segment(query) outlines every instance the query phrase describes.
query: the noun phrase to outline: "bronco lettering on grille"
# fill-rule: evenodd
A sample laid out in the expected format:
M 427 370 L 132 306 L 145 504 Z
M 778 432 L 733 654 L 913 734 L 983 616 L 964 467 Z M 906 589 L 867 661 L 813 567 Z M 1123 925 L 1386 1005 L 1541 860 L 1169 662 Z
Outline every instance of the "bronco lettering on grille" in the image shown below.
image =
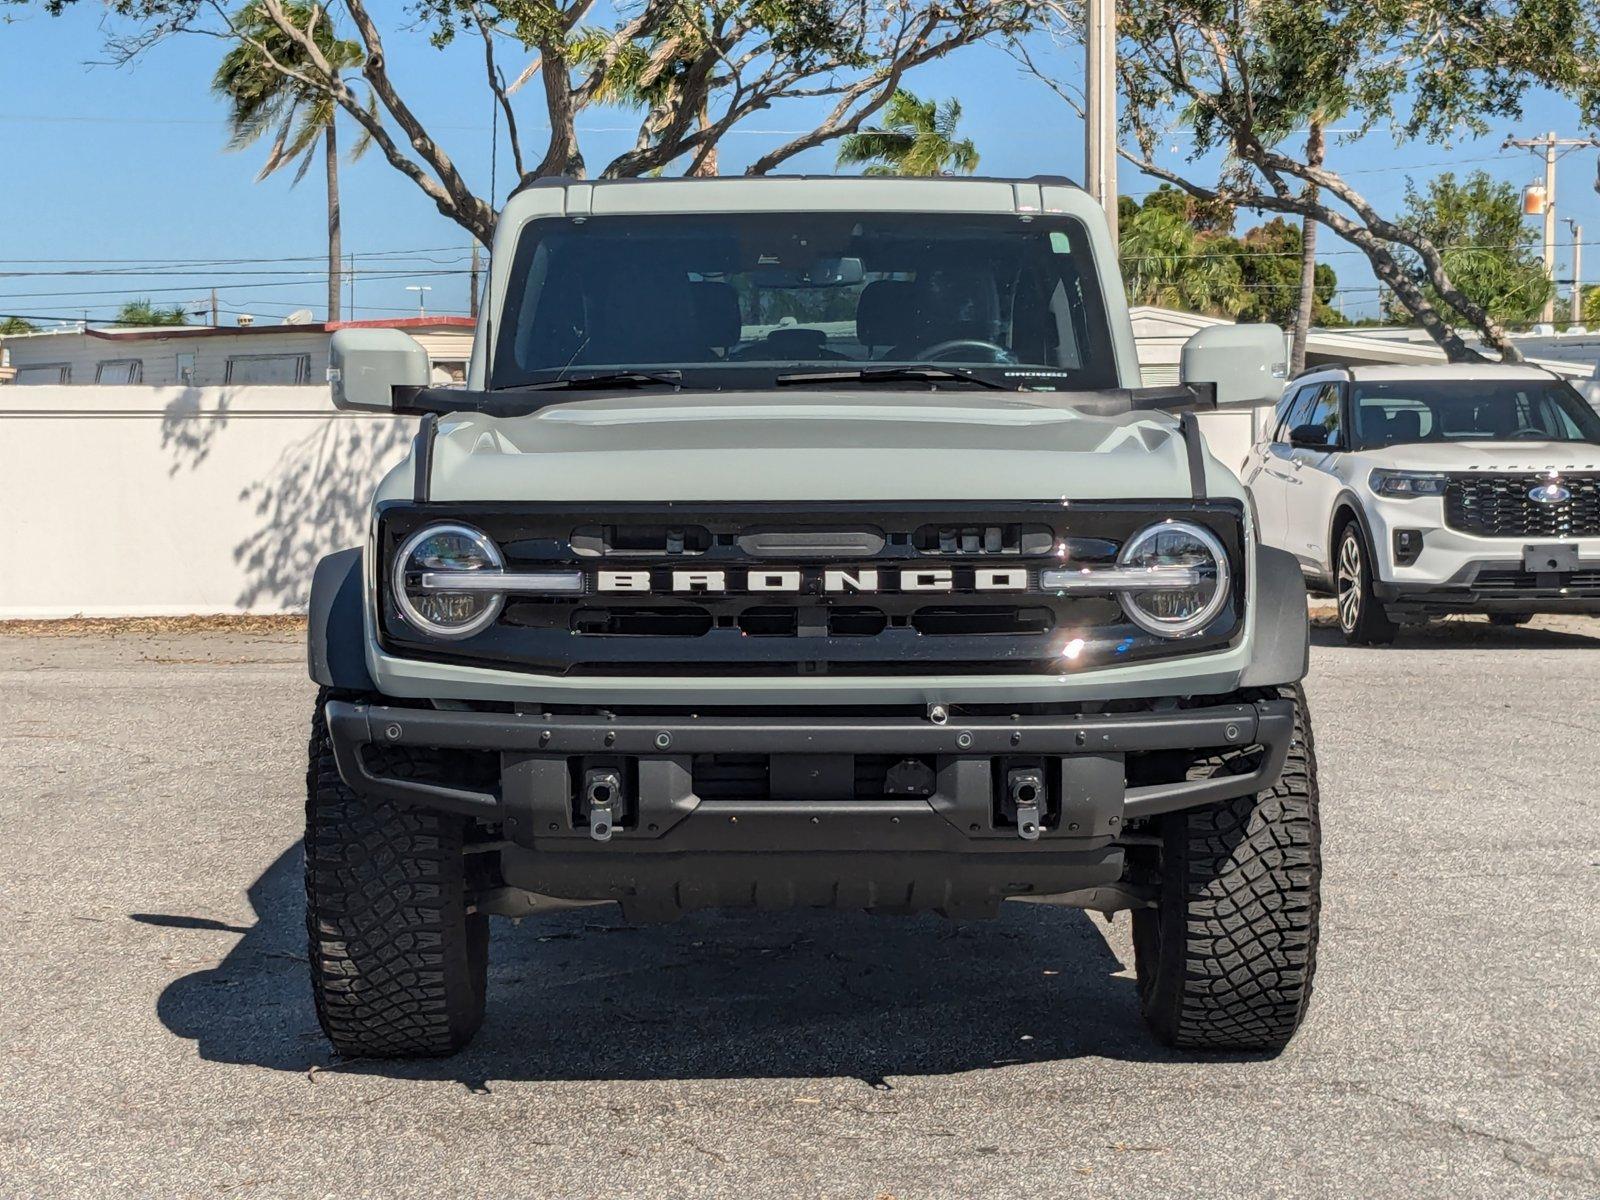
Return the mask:
M 595 575 L 595 591 L 602 593 L 640 593 L 663 592 L 679 594 L 780 593 L 821 592 L 831 594 L 898 592 L 951 592 L 957 589 L 956 573 L 949 567 L 920 567 L 897 570 L 862 568 L 672 570 L 600 570 Z M 1019 568 L 980 568 L 971 570 L 967 587 L 976 592 L 1026 592 L 1031 588 L 1029 571 Z

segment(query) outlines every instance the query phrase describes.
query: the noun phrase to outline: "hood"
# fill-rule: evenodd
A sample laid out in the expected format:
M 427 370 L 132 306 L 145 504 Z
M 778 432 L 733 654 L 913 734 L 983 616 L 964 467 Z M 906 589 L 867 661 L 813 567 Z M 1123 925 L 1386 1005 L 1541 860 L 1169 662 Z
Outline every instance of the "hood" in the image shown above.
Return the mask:
M 638 394 L 561 403 L 526 416 L 496 418 L 472 413 L 439 418 L 429 493 L 437 501 L 620 501 L 1178 499 L 1190 496 L 1186 449 L 1175 420 L 1163 414 L 1087 415 L 1042 395 L 833 391 L 736 394 Z M 1238 484 L 1213 462 L 1208 480 L 1213 494 L 1238 495 Z
M 1401 445 L 1362 451 L 1362 458 L 1372 465 L 1390 468 L 1442 472 L 1477 471 L 1572 471 L 1600 469 L 1600 445 L 1590 443 L 1555 442 L 1538 440 L 1508 440 L 1472 442 L 1439 442 Z

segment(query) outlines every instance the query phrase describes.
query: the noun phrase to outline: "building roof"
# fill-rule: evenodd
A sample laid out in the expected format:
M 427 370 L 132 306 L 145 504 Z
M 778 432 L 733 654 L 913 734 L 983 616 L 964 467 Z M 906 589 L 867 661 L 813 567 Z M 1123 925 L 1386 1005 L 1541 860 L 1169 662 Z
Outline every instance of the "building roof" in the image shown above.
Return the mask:
M 113 341 L 134 340 L 160 340 L 223 336 L 249 337 L 329 332 L 346 328 L 393 328 L 405 330 L 438 329 L 472 330 L 476 324 L 474 318 L 454 315 L 431 316 L 352 321 L 240 326 L 171 325 L 103 328 L 76 326 L 5 335 L 5 341 L 76 334 Z

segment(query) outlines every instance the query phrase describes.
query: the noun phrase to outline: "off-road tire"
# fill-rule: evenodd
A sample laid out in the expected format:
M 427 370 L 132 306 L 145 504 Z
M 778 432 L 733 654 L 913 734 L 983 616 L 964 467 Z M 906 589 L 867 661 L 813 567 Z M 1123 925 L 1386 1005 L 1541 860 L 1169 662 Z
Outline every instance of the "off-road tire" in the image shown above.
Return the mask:
M 477 1031 L 484 1013 L 488 931 L 486 916 L 468 913 L 463 850 L 466 821 L 453 816 L 363 799 L 345 785 L 336 767 L 323 709 L 328 692 L 318 696 L 310 738 L 304 851 L 310 973 L 318 1021 L 337 1053 L 346 1056 L 403 1058 L 447 1055 L 463 1047 Z M 398 775 L 409 764 L 419 775 L 429 768 L 427 752 L 389 750 L 384 772 Z
M 1161 865 L 1158 908 L 1134 910 L 1133 930 L 1139 995 L 1144 1018 L 1159 1040 L 1177 1048 L 1219 1051 L 1279 1052 L 1301 1025 L 1313 987 L 1320 914 L 1320 832 L 1314 747 L 1303 692 L 1297 685 L 1276 693 L 1295 702 L 1295 727 L 1284 771 L 1268 791 L 1161 818 Z M 1240 770 L 1235 760 L 1223 759 L 1211 771 Z
M 1373 575 L 1366 542 L 1359 524 L 1353 517 L 1342 526 L 1336 542 L 1334 560 L 1334 595 L 1337 603 L 1340 628 L 1347 643 L 1354 645 L 1387 645 L 1393 642 L 1399 627 L 1390 617 L 1373 590 Z

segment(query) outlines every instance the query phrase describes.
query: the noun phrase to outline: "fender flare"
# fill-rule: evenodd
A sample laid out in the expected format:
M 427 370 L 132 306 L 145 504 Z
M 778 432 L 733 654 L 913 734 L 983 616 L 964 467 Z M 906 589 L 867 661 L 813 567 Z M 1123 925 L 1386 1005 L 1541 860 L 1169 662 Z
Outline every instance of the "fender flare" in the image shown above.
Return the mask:
M 1254 554 L 1256 588 L 1254 641 L 1250 660 L 1239 678 L 1241 687 L 1267 687 L 1298 683 L 1309 670 L 1309 621 L 1306 584 L 1298 559 L 1288 551 L 1257 544 Z
M 314 572 L 308 611 L 307 646 L 308 668 L 312 680 L 324 687 L 350 691 L 376 692 L 366 664 L 363 571 L 363 551 L 356 547 L 332 553 L 320 560 Z

